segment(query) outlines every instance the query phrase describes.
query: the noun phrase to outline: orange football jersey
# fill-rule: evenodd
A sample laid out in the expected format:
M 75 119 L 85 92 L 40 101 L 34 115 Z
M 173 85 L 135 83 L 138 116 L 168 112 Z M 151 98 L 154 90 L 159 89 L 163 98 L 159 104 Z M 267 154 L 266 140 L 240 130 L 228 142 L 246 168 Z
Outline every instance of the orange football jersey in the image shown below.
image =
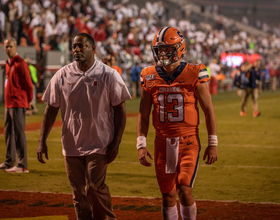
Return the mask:
M 207 82 L 209 78 L 206 68 L 204 64 L 194 64 L 182 62 L 176 72 L 171 76 L 167 76 L 160 67 L 156 66 L 147 67 L 141 71 L 141 85 L 143 89 L 152 95 L 154 108 L 152 112 L 153 120 L 153 125 L 156 131 L 156 135 L 166 137 L 181 137 L 198 134 L 199 117 L 199 113 L 197 105 L 197 99 L 195 96 L 195 88 L 201 83 Z

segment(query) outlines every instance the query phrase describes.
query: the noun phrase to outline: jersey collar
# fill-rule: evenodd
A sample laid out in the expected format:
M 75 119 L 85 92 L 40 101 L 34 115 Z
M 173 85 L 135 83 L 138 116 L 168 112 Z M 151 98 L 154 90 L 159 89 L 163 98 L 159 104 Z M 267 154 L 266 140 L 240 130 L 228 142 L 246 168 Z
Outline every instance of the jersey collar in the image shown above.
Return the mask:
M 155 66 L 156 70 L 158 74 L 166 83 L 170 85 L 171 84 L 172 84 L 174 80 L 178 77 L 186 66 L 188 64 L 185 62 L 181 62 L 180 65 L 176 71 L 172 76 L 167 76 L 164 72 L 162 67 Z

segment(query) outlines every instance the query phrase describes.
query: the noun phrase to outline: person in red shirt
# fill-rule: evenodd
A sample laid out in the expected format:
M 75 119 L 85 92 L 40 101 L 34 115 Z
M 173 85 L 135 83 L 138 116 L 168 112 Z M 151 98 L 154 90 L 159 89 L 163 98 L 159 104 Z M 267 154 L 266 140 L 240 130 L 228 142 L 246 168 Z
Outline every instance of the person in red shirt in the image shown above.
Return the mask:
M 101 24 L 99 25 L 95 28 L 92 30 L 91 35 L 95 41 L 100 41 L 102 42 L 106 40 L 107 38 L 107 36 L 104 28 L 105 28 L 104 24 Z
M 270 79 L 270 89 L 271 91 L 275 91 L 277 86 L 277 80 L 278 70 L 275 65 L 276 64 L 272 63 L 269 69 Z
M 30 75 L 29 69 L 27 63 L 17 54 L 16 49 L 17 43 L 14 38 L 4 40 L 4 48 L 8 58 L 6 62 L 5 96 L 5 137 L 7 149 L 6 152 L 6 160 L 0 165 L 0 169 L 5 169 L 6 172 L 11 173 L 29 173 L 27 166 L 27 148 L 25 132 L 25 114 L 26 110 L 29 106 L 29 104 L 33 98 L 33 92 L 32 81 Z M 16 153 L 17 155 L 17 166 L 14 166 L 16 159 Z

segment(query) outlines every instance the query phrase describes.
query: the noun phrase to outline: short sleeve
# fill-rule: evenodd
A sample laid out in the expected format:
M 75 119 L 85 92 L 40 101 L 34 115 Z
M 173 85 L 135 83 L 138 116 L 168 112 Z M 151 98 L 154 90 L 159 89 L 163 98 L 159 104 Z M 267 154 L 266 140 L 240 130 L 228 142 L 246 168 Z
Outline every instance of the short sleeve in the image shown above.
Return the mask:
M 143 89 L 148 92 L 148 89 L 146 85 L 145 75 L 147 75 L 147 68 L 145 68 L 141 71 L 140 76 L 140 84 Z
M 110 86 L 110 101 L 112 106 L 114 106 L 118 105 L 124 101 L 127 100 L 131 99 L 131 96 L 128 90 L 128 89 L 119 73 L 118 73 L 115 69 L 111 75 Z
M 198 76 L 194 87 L 196 88 L 199 84 L 204 83 L 208 81 L 209 81 L 209 76 L 206 68 L 204 64 L 200 64 L 198 70 L 197 69 L 198 73 Z
M 48 104 L 54 107 L 60 107 L 60 72 L 58 71 L 51 79 L 43 95 L 42 100 Z

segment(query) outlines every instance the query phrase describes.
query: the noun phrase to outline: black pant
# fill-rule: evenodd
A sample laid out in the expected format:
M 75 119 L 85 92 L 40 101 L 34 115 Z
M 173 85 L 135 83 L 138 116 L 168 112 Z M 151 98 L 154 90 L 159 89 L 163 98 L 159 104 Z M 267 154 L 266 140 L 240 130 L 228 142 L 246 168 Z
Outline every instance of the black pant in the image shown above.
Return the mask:
M 7 148 L 6 153 L 6 157 L 5 164 L 9 166 L 13 166 L 15 165 L 16 155 L 17 153 L 17 165 L 18 167 L 27 168 L 27 148 L 25 132 L 25 115 L 26 109 L 24 108 L 6 108 L 5 111 L 5 139 Z

